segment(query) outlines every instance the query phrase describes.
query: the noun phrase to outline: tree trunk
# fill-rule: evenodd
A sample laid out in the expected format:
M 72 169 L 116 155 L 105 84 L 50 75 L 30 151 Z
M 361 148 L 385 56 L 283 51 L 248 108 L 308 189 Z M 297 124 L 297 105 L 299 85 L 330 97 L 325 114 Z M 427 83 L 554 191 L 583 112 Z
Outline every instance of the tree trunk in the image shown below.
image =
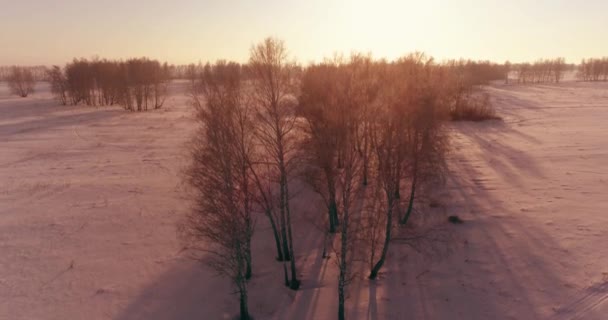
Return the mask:
M 272 213 L 268 208 L 266 211 L 267 218 L 268 217 L 270 222 L 277 251 L 277 261 L 283 261 L 284 259 L 283 253 L 281 249 L 281 243 L 279 233 L 277 229 L 276 223 L 274 220 L 274 216 L 273 218 Z
M 246 250 L 247 250 L 245 257 L 246 261 L 245 279 L 247 280 L 251 279 L 252 275 L 252 261 L 251 252 L 250 241 L 248 241 Z
M 291 218 L 289 204 L 289 195 L 286 176 L 287 175 L 283 174 L 283 181 L 285 185 L 284 188 L 285 192 L 284 196 L 284 202 L 287 221 L 288 235 L 289 239 L 288 244 L 289 242 L 289 253 L 291 269 L 291 277 L 290 288 L 293 290 L 298 290 L 300 283 L 298 279 L 297 280 L 296 262 L 293 245 L 293 239 L 291 223 Z
M 347 261 L 348 237 L 348 210 L 344 208 L 344 214 L 341 229 L 341 243 L 340 262 L 339 266 L 340 272 L 339 276 L 338 291 L 339 298 L 338 309 L 338 316 L 339 320 L 345 320 L 345 309 L 344 311 L 345 297 L 346 276 L 347 272 Z
M 281 240 L 275 219 L 275 216 L 273 215 L 272 208 L 271 200 L 267 196 L 263 188 L 256 172 L 252 164 L 248 161 L 248 165 L 252 174 L 253 174 L 254 180 L 263 198 L 263 202 L 265 207 L 265 214 L 270 222 L 277 251 L 277 261 L 284 261 L 285 257 L 283 254 L 281 246 Z
M 335 233 L 339 224 L 338 215 L 337 203 L 336 198 L 336 192 L 334 171 L 330 168 L 326 167 L 324 171 L 325 171 L 325 175 L 327 180 L 327 184 L 329 197 L 328 209 L 329 219 L 329 233 Z
M 325 232 L 324 234 L 323 247 L 322 258 L 325 259 L 329 257 L 329 255 L 327 253 L 327 245 L 329 234 L 329 232 Z
M 367 186 L 368 184 L 368 163 L 367 156 L 364 156 L 363 163 L 363 177 L 362 181 L 363 186 Z
M 330 195 L 328 212 L 329 214 L 329 232 L 332 233 L 336 233 L 337 229 L 338 221 L 337 204 L 336 202 L 335 195 Z
M 251 319 L 248 311 L 248 307 L 247 294 L 246 289 L 241 289 L 240 294 L 240 315 L 239 319 L 242 320 L 249 320 Z
M 414 172 L 414 176 L 412 181 L 411 190 L 408 206 L 407 211 L 405 215 L 400 222 L 401 225 L 405 225 L 409 219 L 410 216 L 413 209 L 413 206 L 415 198 L 415 194 L 417 178 L 417 174 L 418 173 Z
M 338 312 L 338 319 L 340 320 L 344 320 L 345 318 L 345 308 L 344 306 L 345 302 L 344 281 L 342 271 L 340 274 L 340 278 L 338 288 L 339 295 Z
M 248 244 L 237 243 L 236 248 L 236 255 L 237 265 L 238 271 L 235 280 L 237 288 L 238 288 L 240 304 L 240 319 L 244 320 L 248 320 L 250 319 L 248 311 L 247 292 L 247 284 L 243 273 L 244 265 L 242 264 L 246 264 L 247 257 L 247 252 L 243 252 L 244 247 Z
M 392 220 L 394 201 L 391 199 L 389 202 L 389 207 L 387 213 L 387 221 L 386 226 L 385 239 L 381 255 L 379 261 L 375 264 L 370 273 L 369 279 L 374 280 L 377 276 L 379 271 L 384 264 L 389 245 L 391 237 Z
M 289 251 L 289 246 L 287 234 L 287 231 L 285 227 L 281 227 L 283 228 L 282 233 L 282 240 L 283 244 L 282 245 L 283 257 L 283 261 L 290 261 L 291 259 L 291 255 Z
M 290 285 L 290 283 L 288 275 L 287 267 L 285 261 L 283 261 L 284 278 L 284 280 L 285 286 L 289 287 Z
M 284 261 L 291 261 L 291 256 L 289 251 L 289 247 L 287 233 L 287 223 L 286 219 L 285 200 L 285 186 L 283 182 L 283 176 L 281 178 L 280 195 L 280 199 L 281 231 L 282 245 L 283 255 Z
M 244 270 L 245 272 L 244 277 L 245 281 L 250 279 L 252 276 L 252 264 L 251 241 L 251 237 L 252 233 L 249 220 L 248 222 L 247 220 L 247 238 L 245 239 L 244 248 L 243 258 L 245 263 Z

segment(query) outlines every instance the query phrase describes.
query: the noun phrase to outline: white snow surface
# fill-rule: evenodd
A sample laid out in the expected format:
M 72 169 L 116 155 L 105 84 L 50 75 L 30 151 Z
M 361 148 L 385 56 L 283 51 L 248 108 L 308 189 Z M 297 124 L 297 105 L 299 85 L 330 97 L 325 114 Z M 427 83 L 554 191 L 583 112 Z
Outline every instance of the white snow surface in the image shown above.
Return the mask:
M 182 194 L 180 173 L 187 162 L 186 144 L 196 127 L 183 83 L 172 83 L 172 94 L 162 109 L 144 113 L 127 112 L 117 107 L 59 106 L 51 97 L 46 84 L 38 84 L 38 92 L 27 98 L 10 97 L 5 84 L 0 84 L 0 319 L 231 319 L 238 313 L 238 304 L 228 281 L 182 254 L 175 227 L 189 207 Z M 393 243 L 384 269 L 377 281 L 367 281 L 365 269 L 355 274 L 347 301 L 347 319 L 608 319 L 608 84 L 569 81 L 558 85 L 492 85 L 486 89 L 503 121 L 450 123 L 453 144 L 447 185 L 435 192 L 439 208 L 420 205 L 419 212 L 438 217 L 434 225 L 449 235 L 435 254 L 421 254 L 404 244 Z M 335 319 L 337 315 L 337 268 L 334 259 L 321 259 L 322 233 L 306 221 L 322 208 L 310 193 L 303 190 L 294 201 L 294 238 L 302 289 L 294 293 L 282 285 L 282 266 L 273 259 L 274 245 L 264 217 L 258 217 L 254 246 L 254 277 L 250 283 L 250 310 L 255 319 Z M 461 225 L 449 225 L 444 217 L 455 213 L 466 221 Z

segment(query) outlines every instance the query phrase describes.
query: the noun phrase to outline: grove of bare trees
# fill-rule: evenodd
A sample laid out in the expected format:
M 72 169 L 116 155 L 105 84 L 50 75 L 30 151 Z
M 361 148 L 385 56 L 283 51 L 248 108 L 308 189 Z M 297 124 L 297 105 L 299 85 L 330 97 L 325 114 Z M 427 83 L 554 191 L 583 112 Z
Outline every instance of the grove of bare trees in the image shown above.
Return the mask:
M 53 93 L 62 104 L 71 104 L 76 105 L 81 103 L 90 106 L 101 106 L 118 104 L 130 111 L 143 111 L 161 108 L 166 98 L 170 76 L 169 65 L 145 58 L 135 58 L 124 61 L 120 61 L 76 59 L 66 65 L 63 69 L 55 65 L 47 71 L 47 77 Z
M 456 60 L 449 60 L 442 65 L 449 67 L 459 75 L 463 80 L 472 85 L 485 85 L 490 83 L 491 81 L 504 79 L 506 74 L 508 74 L 510 66 L 509 64 L 499 64 L 488 61 L 457 60 Z
M 608 57 L 604 57 L 602 58 L 597 58 L 583 59 L 578 69 L 578 76 L 580 80 L 587 81 L 608 81 Z
M 532 63 L 522 63 L 513 66 L 517 73 L 517 81 L 524 84 L 531 83 L 552 83 L 550 82 L 558 83 L 562 80 L 566 70 L 567 70 L 567 65 L 564 58 L 557 58 L 553 59 L 542 59 Z
M 294 232 L 294 218 L 305 214 L 294 209 L 290 202 L 301 194 L 292 192 L 293 184 L 306 186 L 316 193 L 323 204 L 323 211 L 310 217 L 323 231 L 326 245 L 338 268 L 338 319 L 345 319 L 349 284 L 360 266 L 369 265 L 369 281 L 376 279 L 386 261 L 395 234 L 407 233 L 410 229 L 404 227 L 413 215 L 425 212 L 414 210 L 416 200 L 442 181 L 449 141 L 445 126 L 455 106 L 471 103 L 473 86 L 487 78 L 503 77 L 502 71 L 492 76 L 476 75 L 471 63 L 439 63 L 419 52 L 394 61 L 376 60 L 368 55 L 354 54 L 347 59 L 339 56 L 302 68 L 291 61 L 282 40 L 269 38 L 251 47 L 249 62 L 245 65 L 223 61 L 190 68 L 192 100 L 201 126 L 191 145 L 192 162 L 186 178 L 193 191 L 193 207 L 183 227 L 191 248 L 197 248 L 208 253 L 197 256 L 230 280 L 239 296 L 241 319 L 249 319 L 247 281 L 256 274 L 251 245 L 255 216 L 264 217 L 269 226 L 264 232 L 275 244 L 277 261 L 282 265 L 284 285 L 294 290 L 300 287 Z
M 27 68 L 23 67 L 14 66 L 10 69 L 10 73 L 6 77 L 9 88 L 12 94 L 17 95 L 24 98 L 30 94 L 34 92 L 35 86 L 35 79 L 33 74 L 31 70 Z
M 43 81 L 47 80 L 46 75 L 47 68 L 44 66 L 18 66 L 19 68 L 26 69 L 31 73 L 35 81 Z M 16 66 L 0 66 L 0 81 L 7 81 L 9 77 L 13 72 L 12 69 Z

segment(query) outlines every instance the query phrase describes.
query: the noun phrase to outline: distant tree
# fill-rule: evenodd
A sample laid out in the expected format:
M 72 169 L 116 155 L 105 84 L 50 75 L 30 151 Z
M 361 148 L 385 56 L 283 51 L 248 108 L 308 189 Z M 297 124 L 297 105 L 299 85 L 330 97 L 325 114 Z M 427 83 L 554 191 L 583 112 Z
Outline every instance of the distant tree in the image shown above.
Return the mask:
M 553 73 L 555 80 L 556 83 L 558 83 L 562 80 L 567 67 L 566 63 L 564 58 L 557 58 L 553 60 Z
M 583 59 L 578 69 L 578 77 L 583 81 L 608 81 L 608 56 L 603 58 L 595 58 Z
M 152 89 L 153 103 L 154 109 L 158 109 L 162 107 L 165 101 L 168 94 L 168 84 L 170 80 L 170 68 L 166 62 L 162 65 L 158 64 L 160 63 L 155 63 L 151 71 L 152 77 Z
M 68 85 L 67 80 L 63 72 L 59 66 L 54 66 L 49 70 L 47 72 L 47 77 L 51 87 L 51 91 L 55 96 L 57 100 L 59 100 L 65 106 L 68 102 Z
M 88 105 L 93 105 L 94 101 L 91 96 L 91 94 L 94 90 L 94 79 L 92 74 L 90 71 L 90 64 L 88 60 L 84 59 L 74 59 L 72 62 L 67 64 L 65 68 L 65 74 L 68 87 L 68 91 L 71 104 L 76 105 L 82 102 Z
M 21 97 L 26 97 L 30 94 L 34 92 L 35 84 L 35 80 L 33 75 L 31 71 L 27 68 L 17 66 L 13 66 L 7 78 L 8 85 L 12 94 L 18 95 Z
M 504 64 L 504 74 L 505 84 L 508 84 L 509 82 L 509 77 L 511 69 L 511 63 L 508 61 L 507 60 Z
M 192 87 L 193 86 L 194 86 L 196 81 L 199 77 L 202 71 L 202 66 L 191 63 L 183 67 L 183 77 L 189 81 Z

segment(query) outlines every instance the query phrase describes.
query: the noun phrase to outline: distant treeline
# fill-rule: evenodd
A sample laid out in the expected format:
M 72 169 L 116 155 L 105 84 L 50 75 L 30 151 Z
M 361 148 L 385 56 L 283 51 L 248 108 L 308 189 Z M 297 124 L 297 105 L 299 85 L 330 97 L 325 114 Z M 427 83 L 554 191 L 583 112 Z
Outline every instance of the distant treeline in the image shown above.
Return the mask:
M 28 73 L 30 73 L 35 81 L 47 81 L 47 76 L 46 72 L 48 67 L 42 66 L 24 66 L 20 67 L 20 71 L 26 69 Z M 8 81 L 14 73 L 14 66 L 0 66 L 0 81 Z
M 61 103 L 74 105 L 82 103 L 91 106 L 113 105 L 118 104 L 131 111 L 142 111 L 161 108 L 166 98 L 168 81 L 170 80 L 170 70 L 168 65 L 146 58 L 135 58 L 124 61 L 100 60 L 75 59 L 64 67 L 54 66 L 47 72 L 52 92 Z
M 486 61 L 458 60 L 450 60 L 444 65 L 455 69 L 462 77 L 466 78 L 467 82 L 473 85 L 478 85 L 489 84 L 490 81 L 501 80 L 505 78 L 505 65 Z
M 161 107 L 166 97 L 168 80 L 185 79 L 193 83 L 206 66 L 202 64 L 171 65 L 146 58 L 138 58 L 125 60 L 91 59 L 75 59 L 64 67 L 26 66 L 0 66 L 0 81 L 8 81 L 13 93 L 24 97 L 33 92 L 36 81 L 49 81 L 53 92 L 62 104 L 109 105 L 121 104 L 125 109 L 141 111 Z M 608 57 L 583 59 L 580 65 L 567 64 L 564 58 L 542 59 L 532 63 L 522 63 L 512 64 L 508 61 L 502 64 L 489 61 L 453 60 L 437 63 L 431 58 L 429 62 L 450 70 L 451 76 L 456 76 L 459 82 L 469 87 L 488 84 L 492 81 L 503 81 L 507 84 L 513 77 L 518 84 L 559 83 L 567 71 L 577 71 L 577 78 L 582 81 L 608 81 Z M 302 74 L 307 67 L 295 63 L 294 72 Z M 242 64 L 239 68 L 248 68 L 248 64 Z M 243 77 L 248 78 L 248 73 L 244 72 Z M 412 54 L 422 56 L 422 52 Z
M 532 63 L 523 63 L 514 65 L 514 70 L 517 74 L 517 82 L 525 84 L 528 83 L 549 83 L 551 82 L 558 83 L 563 79 L 564 75 L 568 68 L 564 58 L 556 58 L 554 59 L 542 59 Z
M 601 58 L 597 58 L 583 59 L 579 67 L 578 78 L 584 81 L 608 81 L 608 57 Z
M 197 65 L 193 64 L 185 64 L 183 65 L 167 65 L 169 77 L 173 80 L 176 79 L 189 79 L 188 70 L 193 70 L 191 69 Z M 26 69 L 31 72 L 33 76 L 35 81 L 49 81 L 47 70 L 53 69 L 43 65 L 38 65 L 36 66 L 20 66 L 18 67 Z M 9 77 L 12 73 L 13 64 L 6 66 L 0 66 L 0 81 L 8 81 Z M 98 59 L 90 59 L 94 61 Z

